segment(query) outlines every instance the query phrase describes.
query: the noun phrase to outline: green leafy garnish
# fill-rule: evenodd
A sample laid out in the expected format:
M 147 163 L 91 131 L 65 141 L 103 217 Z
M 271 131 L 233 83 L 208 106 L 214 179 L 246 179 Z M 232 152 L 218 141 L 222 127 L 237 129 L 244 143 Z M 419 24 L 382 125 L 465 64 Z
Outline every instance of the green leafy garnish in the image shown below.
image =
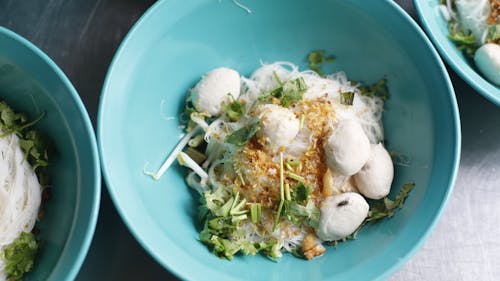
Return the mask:
M 286 217 L 295 224 L 300 224 L 306 221 L 311 227 L 315 228 L 318 226 L 320 217 L 320 210 L 317 208 L 312 200 L 308 200 L 306 205 L 299 204 L 299 203 L 294 201 L 290 201 L 285 213 Z
M 225 258 L 232 260 L 233 256 L 239 253 L 247 255 L 254 255 L 260 252 L 269 257 L 270 259 L 275 260 L 281 256 L 280 250 L 281 246 L 274 240 L 258 242 L 251 242 L 246 236 L 246 230 L 240 227 L 241 223 L 249 218 L 247 216 L 248 210 L 245 208 L 247 200 L 239 198 L 239 193 L 233 193 L 226 188 L 222 187 L 212 192 L 204 192 L 202 199 L 202 203 L 200 207 L 200 217 L 204 222 L 204 226 L 199 237 L 201 242 L 205 244 L 219 257 Z M 258 202 L 250 205 L 250 215 L 253 223 L 260 221 L 261 211 L 261 206 Z
M 11 134 L 16 134 L 19 138 L 19 144 L 25 155 L 25 158 L 35 171 L 42 186 L 48 185 L 48 180 L 46 168 L 49 163 L 49 141 L 44 135 L 37 131 L 30 128 L 41 120 L 45 116 L 44 112 L 32 121 L 29 121 L 27 116 L 23 113 L 16 113 L 5 101 L 0 101 L 0 137 L 5 137 Z
M 259 203 L 252 203 L 250 206 L 251 221 L 254 223 L 256 223 L 260 221 L 261 219 L 261 204 Z
M 473 57 L 474 54 L 477 48 L 476 40 L 475 35 L 469 32 L 466 32 L 460 27 L 456 24 L 450 23 L 449 26 L 449 31 L 450 33 L 448 37 L 456 44 L 458 49 L 462 51 L 469 57 Z
M 279 86 L 271 91 L 262 93 L 259 97 L 259 101 L 270 102 L 275 98 L 280 100 L 280 105 L 284 107 L 289 107 L 292 103 L 297 102 L 301 100 L 303 95 L 307 91 L 307 86 L 305 83 L 304 79 L 301 77 L 296 79 L 287 81 L 283 83 Z
M 413 189 L 415 185 L 412 181 L 403 185 L 403 186 L 398 194 L 394 200 L 392 200 L 387 197 L 384 198 L 379 202 L 375 204 L 371 207 L 369 211 L 368 216 L 365 221 L 368 222 L 374 222 L 386 217 L 392 217 L 396 211 L 402 208 L 403 204 L 409 193 Z
M 317 73 L 321 76 L 323 76 L 323 73 L 320 67 L 323 63 L 328 62 L 332 62 L 334 61 L 334 57 L 332 55 L 325 57 L 325 52 L 322 50 L 316 50 L 311 52 L 310 52 L 307 58 L 309 64 L 309 68 Z
M 361 95 L 372 97 L 379 97 L 383 100 L 385 101 L 389 98 L 389 94 L 387 86 L 387 81 L 386 79 L 382 79 L 377 82 L 371 85 L 365 86 L 359 88 Z
M 487 42 L 491 42 L 498 43 L 500 39 L 500 24 L 495 24 L 490 26 L 489 26 L 487 35 L 486 40 Z
M 235 122 L 237 121 L 243 116 L 244 112 L 244 107 L 239 101 L 235 100 L 228 104 L 223 104 L 222 109 L 223 113 L 224 112 L 231 122 Z
M 340 95 L 340 103 L 344 105 L 349 105 L 349 106 L 353 105 L 354 95 L 356 93 L 352 92 L 341 92 Z
M 312 188 L 305 185 L 305 184 L 301 182 L 297 184 L 296 184 L 293 191 L 292 196 L 292 200 L 294 200 L 296 202 L 301 204 L 305 202 L 309 197 L 309 196 L 312 192 Z
M 34 234 L 22 232 L 19 238 L 16 239 L 12 244 L 8 245 L 0 255 L 0 256 L 5 262 L 5 272 L 7 276 L 8 280 L 22 280 L 23 275 L 28 272 L 33 268 L 34 261 L 38 248 L 38 243 L 35 238 Z
M 241 147 L 245 146 L 247 142 L 251 139 L 260 128 L 260 122 L 256 121 L 239 129 L 233 132 L 225 138 L 225 142 L 228 143 L 233 144 L 239 147 Z

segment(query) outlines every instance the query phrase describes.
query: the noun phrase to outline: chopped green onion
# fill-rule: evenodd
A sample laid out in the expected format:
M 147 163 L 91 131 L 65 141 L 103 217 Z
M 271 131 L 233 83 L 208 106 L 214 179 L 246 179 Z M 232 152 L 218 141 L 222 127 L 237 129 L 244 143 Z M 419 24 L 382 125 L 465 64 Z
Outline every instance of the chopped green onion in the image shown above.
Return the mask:
M 306 180 L 303 177 L 292 172 L 288 171 L 286 173 L 288 177 L 289 177 L 300 182 L 304 182 Z
M 340 94 L 340 102 L 341 104 L 350 106 L 353 105 L 354 95 L 356 93 L 352 92 L 343 92 L 341 93 Z
M 304 114 L 301 114 L 300 119 L 299 127 L 299 131 L 302 130 L 303 126 L 304 126 L 305 116 Z
M 284 176 L 283 159 L 283 152 L 280 152 L 280 200 L 283 201 L 284 199 Z
M 252 203 L 250 206 L 251 221 L 254 223 L 256 223 L 260 221 L 261 219 L 261 204 L 259 203 Z
M 281 200 L 278 208 L 274 223 L 273 228 L 273 232 L 276 229 L 279 223 L 280 217 L 284 202 L 284 200 Z
M 301 162 L 299 161 L 288 161 L 287 164 L 292 167 L 294 167 L 299 166 Z
M 290 186 L 287 182 L 285 185 L 285 196 L 287 201 L 290 201 L 291 200 L 290 187 Z

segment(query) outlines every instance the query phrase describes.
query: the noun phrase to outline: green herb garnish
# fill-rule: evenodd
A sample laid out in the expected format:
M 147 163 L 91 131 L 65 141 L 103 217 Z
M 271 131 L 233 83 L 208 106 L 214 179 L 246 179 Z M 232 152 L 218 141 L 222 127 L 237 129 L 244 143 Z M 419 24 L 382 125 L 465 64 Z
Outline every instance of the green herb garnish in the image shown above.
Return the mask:
M 256 121 L 235 131 L 229 135 L 225 138 L 225 142 L 228 143 L 233 144 L 239 147 L 242 147 L 246 145 L 246 144 L 255 134 L 260 128 L 260 122 Z
M 284 107 L 289 107 L 293 103 L 301 100 L 303 95 L 307 91 L 307 86 L 305 83 L 304 79 L 301 77 L 296 79 L 287 81 L 283 83 L 278 87 L 268 92 L 262 93 L 259 97 L 259 101 L 267 102 L 271 102 L 273 98 L 280 99 L 280 105 Z
M 325 57 L 325 52 L 322 50 L 316 50 L 311 52 L 310 52 L 307 58 L 309 64 L 309 68 L 317 73 L 321 76 L 323 76 L 323 73 L 320 67 L 323 63 L 328 62 L 332 62 L 334 61 L 334 57 L 332 55 Z
M 386 217 L 392 217 L 396 211 L 402 208 L 403 204 L 409 193 L 413 189 L 415 185 L 412 181 L 403 185 L 403 186 L 398 194 L 394 200 L 392 200 L 387 197 L 384 198 L 377 203 L 372 206 L 369 211 L 368 216 L 365 221 L 368 222 L 374 222 Z
M 385 101 L 389 98 L 389 94 L 387 86 L 387 81 L 386 79 L 382 79 L 377 82 L 371 85 L 366 86 L 362 87 L 359 88 L 361 95 L 367 96 L 370 97 L 379 97 L 383 100 Z
M 254 223 L 256 223 L 260 222 L 261 218 L 261 204 L 259 203 L 252 203 L 250 206 L 251 221 Z
M 30 122 L 24 113 L 16 113 L 5 101 L 0 101 L 0 137 L 5 137 L 11 134 L 16 134 L 19 138 L 19 144 L 25 155 L 26 159 L 36 172 L 39 181 L 42 186 L 48 185 L 48 180 L 46 168 L 49 163 L 49 141 L 44 135 L 37 131 L 30 128 L 40 121 L 45 116 L 45 112 L 41 113 L 37 118 Z
M 300 182 L 297 184 L 296 184 L 294 188 L 292 197 L 294 201 L 301 204 L 307 200 L 312 192 L 312 188 L 305 185 L 304 183 Z
M 35 238 L 35 234 L 22 232 L 19 238 L 18 238 L 12 243 L 6 247 L 0 256 L 5 262 L 5 272 L 7 276 L 8 280 L 21 280 L 24 274 L 30 271 L 33 267 L 36 254 L 39 247 L 38 243 Z
M 235 122 L 237 121 L 243 116 L 244 112 L 244 107 L 239 101 L 235 100 L 228 104 L 223 104 L 222 109 L 223 113 L 224 112 L 231 122 Z
M 451 23 L 449 25 L 449 31 L 450 33 L 448 37 L 456 44 L 458 49 L 464 52 L 468 57 L 472 57 L 477 49 L 476 39 L 473 33 L 465 32 L 462 28 L 455 24 Z
M 500 40 L 500 24 L 495 24 L 488 27 L 488 31 L 486 39 L 487 43 L 488 42 L 498 43 Z
M 341 104 L 350 106 L 353 105 L 354 95 L 356 93 L 352 92 L 341 92 L 340 95 L 340 102 Z

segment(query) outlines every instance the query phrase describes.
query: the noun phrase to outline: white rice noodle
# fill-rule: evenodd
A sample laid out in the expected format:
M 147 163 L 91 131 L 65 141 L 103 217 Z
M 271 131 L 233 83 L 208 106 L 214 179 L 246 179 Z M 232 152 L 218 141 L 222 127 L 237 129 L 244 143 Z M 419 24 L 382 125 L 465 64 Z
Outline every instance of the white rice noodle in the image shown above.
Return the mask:
M 454 0 L 458 14 L 458 20 L 463 28 L 466 30 L 470 30 L 475 37 L 478 44 L 482 44 L 484 35 L 488 28 L 486 21 L 490 15 L 491 9 L 490 5 L 489 0 Z
M 33 169 L 25 159 L 25 156 L 20 147 L 18 137 L 14 134 L 0 138 L 0 160 L 2 164 L 0 166 L 0 253 L 7 246 L 20 236 L 22 232 L 31 232 L 36 222 L 41 201 L 42 188 Z M 0 261 L 0 280 L 5 280 L 6 277 L 4 272 L 5 264 L 2 258 Z
M 313 100 L 322 97 L 326 97 L 331 100 L 338 120 L 349 119 L 354 119 L 360 123 L 368 137 L 372 143 L 377 143 L 383 140 L 383 128 L 381 120 L 383 108 L 383 101 L 377 97 L 373 98 L 362 96 L 356 86 L 351 85 L 344 72 L 339 72 L 329 75 L 325 78 L 321 77 L 316 73 L 310 70 L 299 72 L 298 67 L 289 62 L 277 62 L 272 64 L 264 65 L 258 69 L 251 75 L 251 79 L 254 83 L 244 82 L 247 84 L 252 84 L 253 89 L 250 94 L 243 92 L 240 97 L 245 99 L 251 103 L 257 99 L 256 91 L 268 91 L 273 89 L 278 86 L 273 74 L 274 71 L 279 77 L 283 81 L 302 77 L 308 88 L 304 94 L 303 98 Z M 354 100 L 352 106 L 348 106 L 340 104 L 340 92 L 355 92 Z M 302 146 L 296 143 L 295 145 Z

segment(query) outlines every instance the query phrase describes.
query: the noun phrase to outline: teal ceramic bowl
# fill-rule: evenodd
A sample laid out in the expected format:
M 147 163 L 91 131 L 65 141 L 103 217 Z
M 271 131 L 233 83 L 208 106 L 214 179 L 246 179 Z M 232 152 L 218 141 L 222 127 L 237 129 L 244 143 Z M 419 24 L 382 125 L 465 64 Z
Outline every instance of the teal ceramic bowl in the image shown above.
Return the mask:
M 57 281 L 74 279 L 81 266 L 91 242 L 97 221 L 100 196 L 100 168 L 94 132 L 88 115 L 76 91 L 68 79 L 49 57 L 29 42 L 9 30 L 0 27 L 0 97 L 15 109 L 27 113 L 32 119 L 45 110 L 46 116 L 34 127 L 44 132 L 53 140 L 56 151 L 50 158 L 51 198 L 45 205 L 45 216 L 37 225 L 40 231 L 39 237 L 43 243 L 37 256 L 34 268 L 23 280 L 29 281 L 50 280 Z
M 98 121 L 98 137 L 104 174 L 112 198 L 123 219 L 142 246 L 161 264 L 181 278 L 191 280 L 366 280 L 385 278 L 399 267 L 417 250 L 434 226 L 442 211 L 452 188 L 459 160 L 460 138 L 459 114 L 453 90 L 446 70 L 438 55 L 424 34 L 410 17 L 392 1 L 304 1 L 300 0 L 244 1 L 251 13 L 239 7 L 232 1 L 159 1 L 139 21 L 124 40 L 111 65 L 103 89 Z M 387 139 L 391 149 L 402 152 L 411 157 L 411 166 L 397 167 L 392 195 L 396 194 L 404 182 L 413 181 L 417 184 L 405 206 L 394 218 L 362 229 L 357 240 L 329 249 L 324 256 L 309 262 L 286 254 L 277 264 L 261 256 L 237 257 L 232 262 L 214 257 L 198 239 L 199 226 L 196 220 L 198 200 L 184 182 L 185 169 L 173 165 L 160 180 L 155 181 L 143 174 L 143 166 L 149 161 L 149 169 L 157 169 L 181 136 L 178 118 L 183 108 L 186 92 L 206 71 L 221 66 L 231 67 L 248 76 L 261 62 L 288 60 L 305 67 L 305 57 L 311 50 L 323 49 L 337 57 L 328 71 L 344 70 L 351 80 L 374 82 L 386 76 L 392 96 L 385 106 L 384 121 Z
M 444 19 L 439 9 L 439 0 L 414 0 L 414 5 L 423 26 L 429 36 L 440 53 L 455 72 L 479 93 L 497 105 L 500 105 L 500 88 L 483 77 L 479 70 L 474 66 L 473 62 L 467 59 L 464 55 L 448 37 L 449 33 L 447 23 Z

